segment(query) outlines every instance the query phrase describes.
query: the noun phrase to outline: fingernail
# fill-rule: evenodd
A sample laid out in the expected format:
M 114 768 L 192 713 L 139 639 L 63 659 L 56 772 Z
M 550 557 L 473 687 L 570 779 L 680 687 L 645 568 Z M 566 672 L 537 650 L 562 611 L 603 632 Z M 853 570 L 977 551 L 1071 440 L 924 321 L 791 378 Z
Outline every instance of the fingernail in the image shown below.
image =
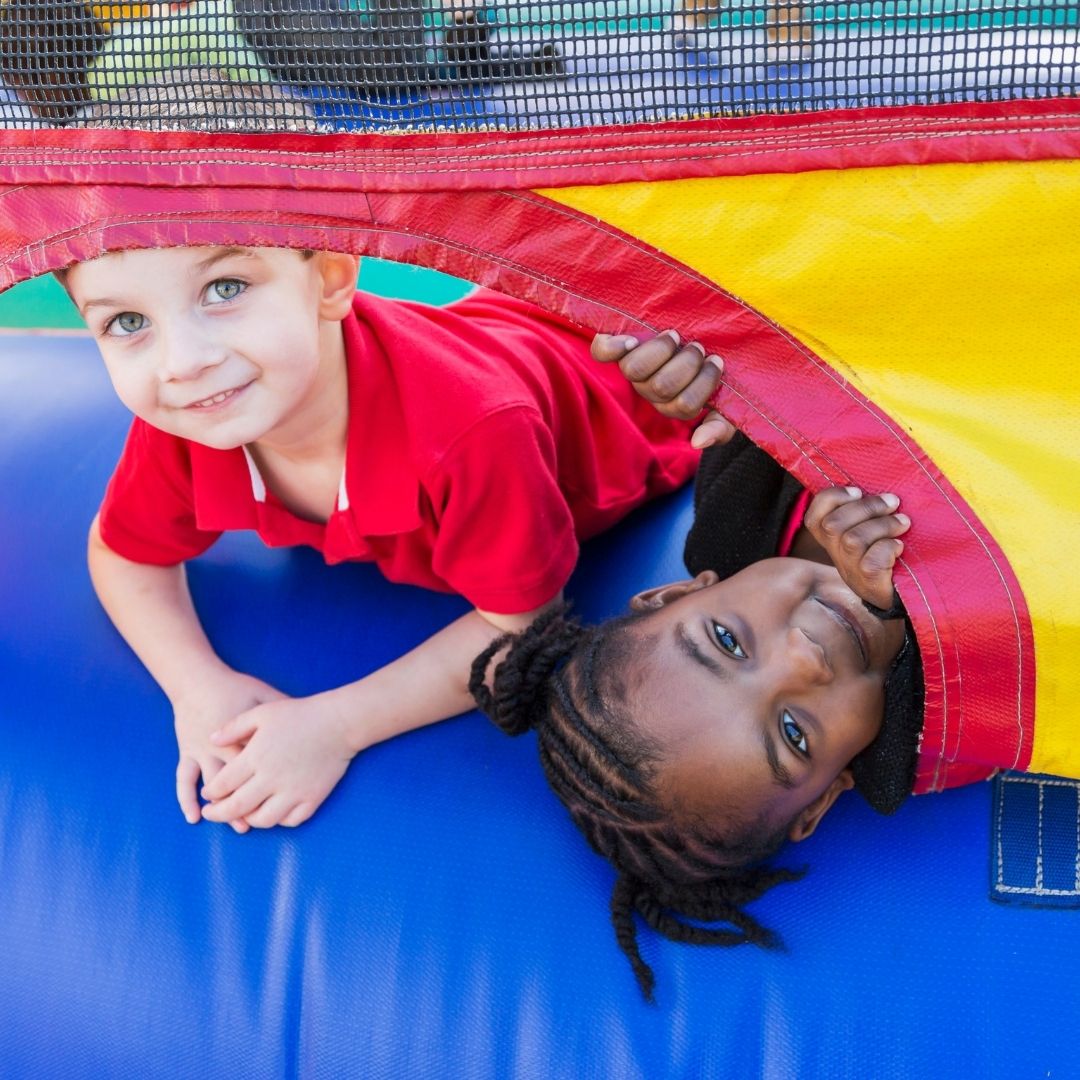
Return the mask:
M 854 498 L 858 498 L 862 496 L 862 492 L 860 488 L 852 486 L 849 486 L 844 489 L 848 494 Z
M 704 359 L 705 351 L 703 347 L 698 341 L 692 341 L 687 344 L 686 348 L 692 348 L 699 352 Z
M 664 331 L 661 336 L 668 336 L 674 343 L 677 347 L 681 342 L 681 336 L 674 329 Z
M 900 505 L 900 500 L 898 496 L 892 493 L 884 493 L 881 497 L 886 506 L 890 510 L 894 510 Z
M 899 513 L 895 515 L 895 520 L 899 523 L 904 526 L 910 526 L 910 519 L 906 514 Z
M 691 437 L 691 446 L 696 449 L 701 449 L 710 443 L 708 435 L 699 428 L 694 431 Z
M 722 374 L 724 368 L 724 362 L 722 358 L 715 354 L 711 354 L 705 357 L 706 362 L 713 364 Z
M 639 343 L 638 339 L 632 336 L 627 336 L 623 338 L 623 345 L 627 350 L 632 349 L 637 347 Z

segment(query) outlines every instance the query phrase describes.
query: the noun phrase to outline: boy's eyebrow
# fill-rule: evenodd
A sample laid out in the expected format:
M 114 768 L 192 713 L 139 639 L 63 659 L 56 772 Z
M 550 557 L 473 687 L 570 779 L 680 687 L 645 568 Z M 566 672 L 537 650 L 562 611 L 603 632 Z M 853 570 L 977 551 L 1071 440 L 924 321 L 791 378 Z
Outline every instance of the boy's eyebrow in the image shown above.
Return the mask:
M 705 668 L 711 673 L 725 680 L 730 679 L 731 675 L 727 668 L 714 657 L 709 656 L 702 652 L 698 645 L 688 633 L 683 622 L 677 622 L 674 628 L 675 639 L 680 651 L 696 663 Z
M 218 263 L 233 257 L 255 257 L 255 253 L 252 249 L 239 246 L 229 246 L 217 249 L 204 259 L 196 263 L 192 268 L 192 273 L 196 275 L 204 273 Z
M 796 782 L 790 771 L 780 761 L 775 742 L 767 727 L 761 730 L 761 735 L 769 768 L 777 785 L 787 789 L 792 789 L 796 786 Z

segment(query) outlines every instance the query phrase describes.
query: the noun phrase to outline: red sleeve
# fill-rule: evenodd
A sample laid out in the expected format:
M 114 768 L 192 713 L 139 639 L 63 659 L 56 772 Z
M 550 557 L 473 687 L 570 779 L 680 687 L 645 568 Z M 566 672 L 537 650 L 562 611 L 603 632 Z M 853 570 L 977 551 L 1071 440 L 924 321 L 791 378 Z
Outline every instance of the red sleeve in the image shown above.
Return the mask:
M 485 417 L 456 442 L 425 483 L 439 520 L 432 565 L 436 573 L 477 608 L 499 614 L 516 614 L 532 610 L 551 600 L 564 587 L 577 560 L 578 548 L 571 512 L 557 482 L 557 460 L 552 434 L 535 409 L 516 405 Z
M 195 519 L 190 455 L 184 441 L 167 435 L 137 419 L 133 423 L 119 462 L 107 487 L 100 511 L 100 530 L 103 541 L 114 552 L 134 562 L 158 565 L 174 565 L 200 554 L 215 542 L 221 533 L 201 530 L 196 526 Z

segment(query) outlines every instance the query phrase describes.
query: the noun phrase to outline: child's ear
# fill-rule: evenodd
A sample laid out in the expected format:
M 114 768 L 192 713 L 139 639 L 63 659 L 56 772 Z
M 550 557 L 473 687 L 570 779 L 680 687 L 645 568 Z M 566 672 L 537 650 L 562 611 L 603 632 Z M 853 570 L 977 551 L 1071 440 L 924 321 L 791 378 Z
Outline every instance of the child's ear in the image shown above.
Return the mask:
M 643 612 L 660 609 L 670 602 L 683 596 L 715 584 L 720 580 L 716 572 L 711 570 L 706 570 L 698 574 L 695 578 L 657 586 L 639 593 L 630 599 L 630 607 L 632 611 Z
M 805 839 L 813 833 L 821 820 L 842 792 L 851 789 L 854 785 L 854 780 L 850 769 L 844 769 L 832 782 L 827 789 L 799 814 L 789 830 L 788 837 L 791 841 L 797 842 Z
M 320 279 L 320 297 L 319 314 L 321 318 L 331 321 L 343 321 L 349 314 L 355 294 L 359 268 L 359 260 L 357 256 L 338 252 L 321 251 L 315 253 L 314 259 L 318 261 L 317 267 Z

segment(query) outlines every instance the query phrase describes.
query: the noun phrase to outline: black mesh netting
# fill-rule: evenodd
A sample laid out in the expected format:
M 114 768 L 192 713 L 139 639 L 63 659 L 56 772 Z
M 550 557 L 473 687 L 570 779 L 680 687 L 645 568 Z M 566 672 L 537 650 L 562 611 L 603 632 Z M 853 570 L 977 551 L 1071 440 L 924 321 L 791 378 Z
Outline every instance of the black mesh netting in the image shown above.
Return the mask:
M 0 0 L 0 126 L 78 125 L 311 131 L 569 127 L 690 117 L 1075 94 L 1080 57 L 1079 0 L 855 0 L 849 3 L 748 0 L 221 0 L 166 4 L 94 4 Z

